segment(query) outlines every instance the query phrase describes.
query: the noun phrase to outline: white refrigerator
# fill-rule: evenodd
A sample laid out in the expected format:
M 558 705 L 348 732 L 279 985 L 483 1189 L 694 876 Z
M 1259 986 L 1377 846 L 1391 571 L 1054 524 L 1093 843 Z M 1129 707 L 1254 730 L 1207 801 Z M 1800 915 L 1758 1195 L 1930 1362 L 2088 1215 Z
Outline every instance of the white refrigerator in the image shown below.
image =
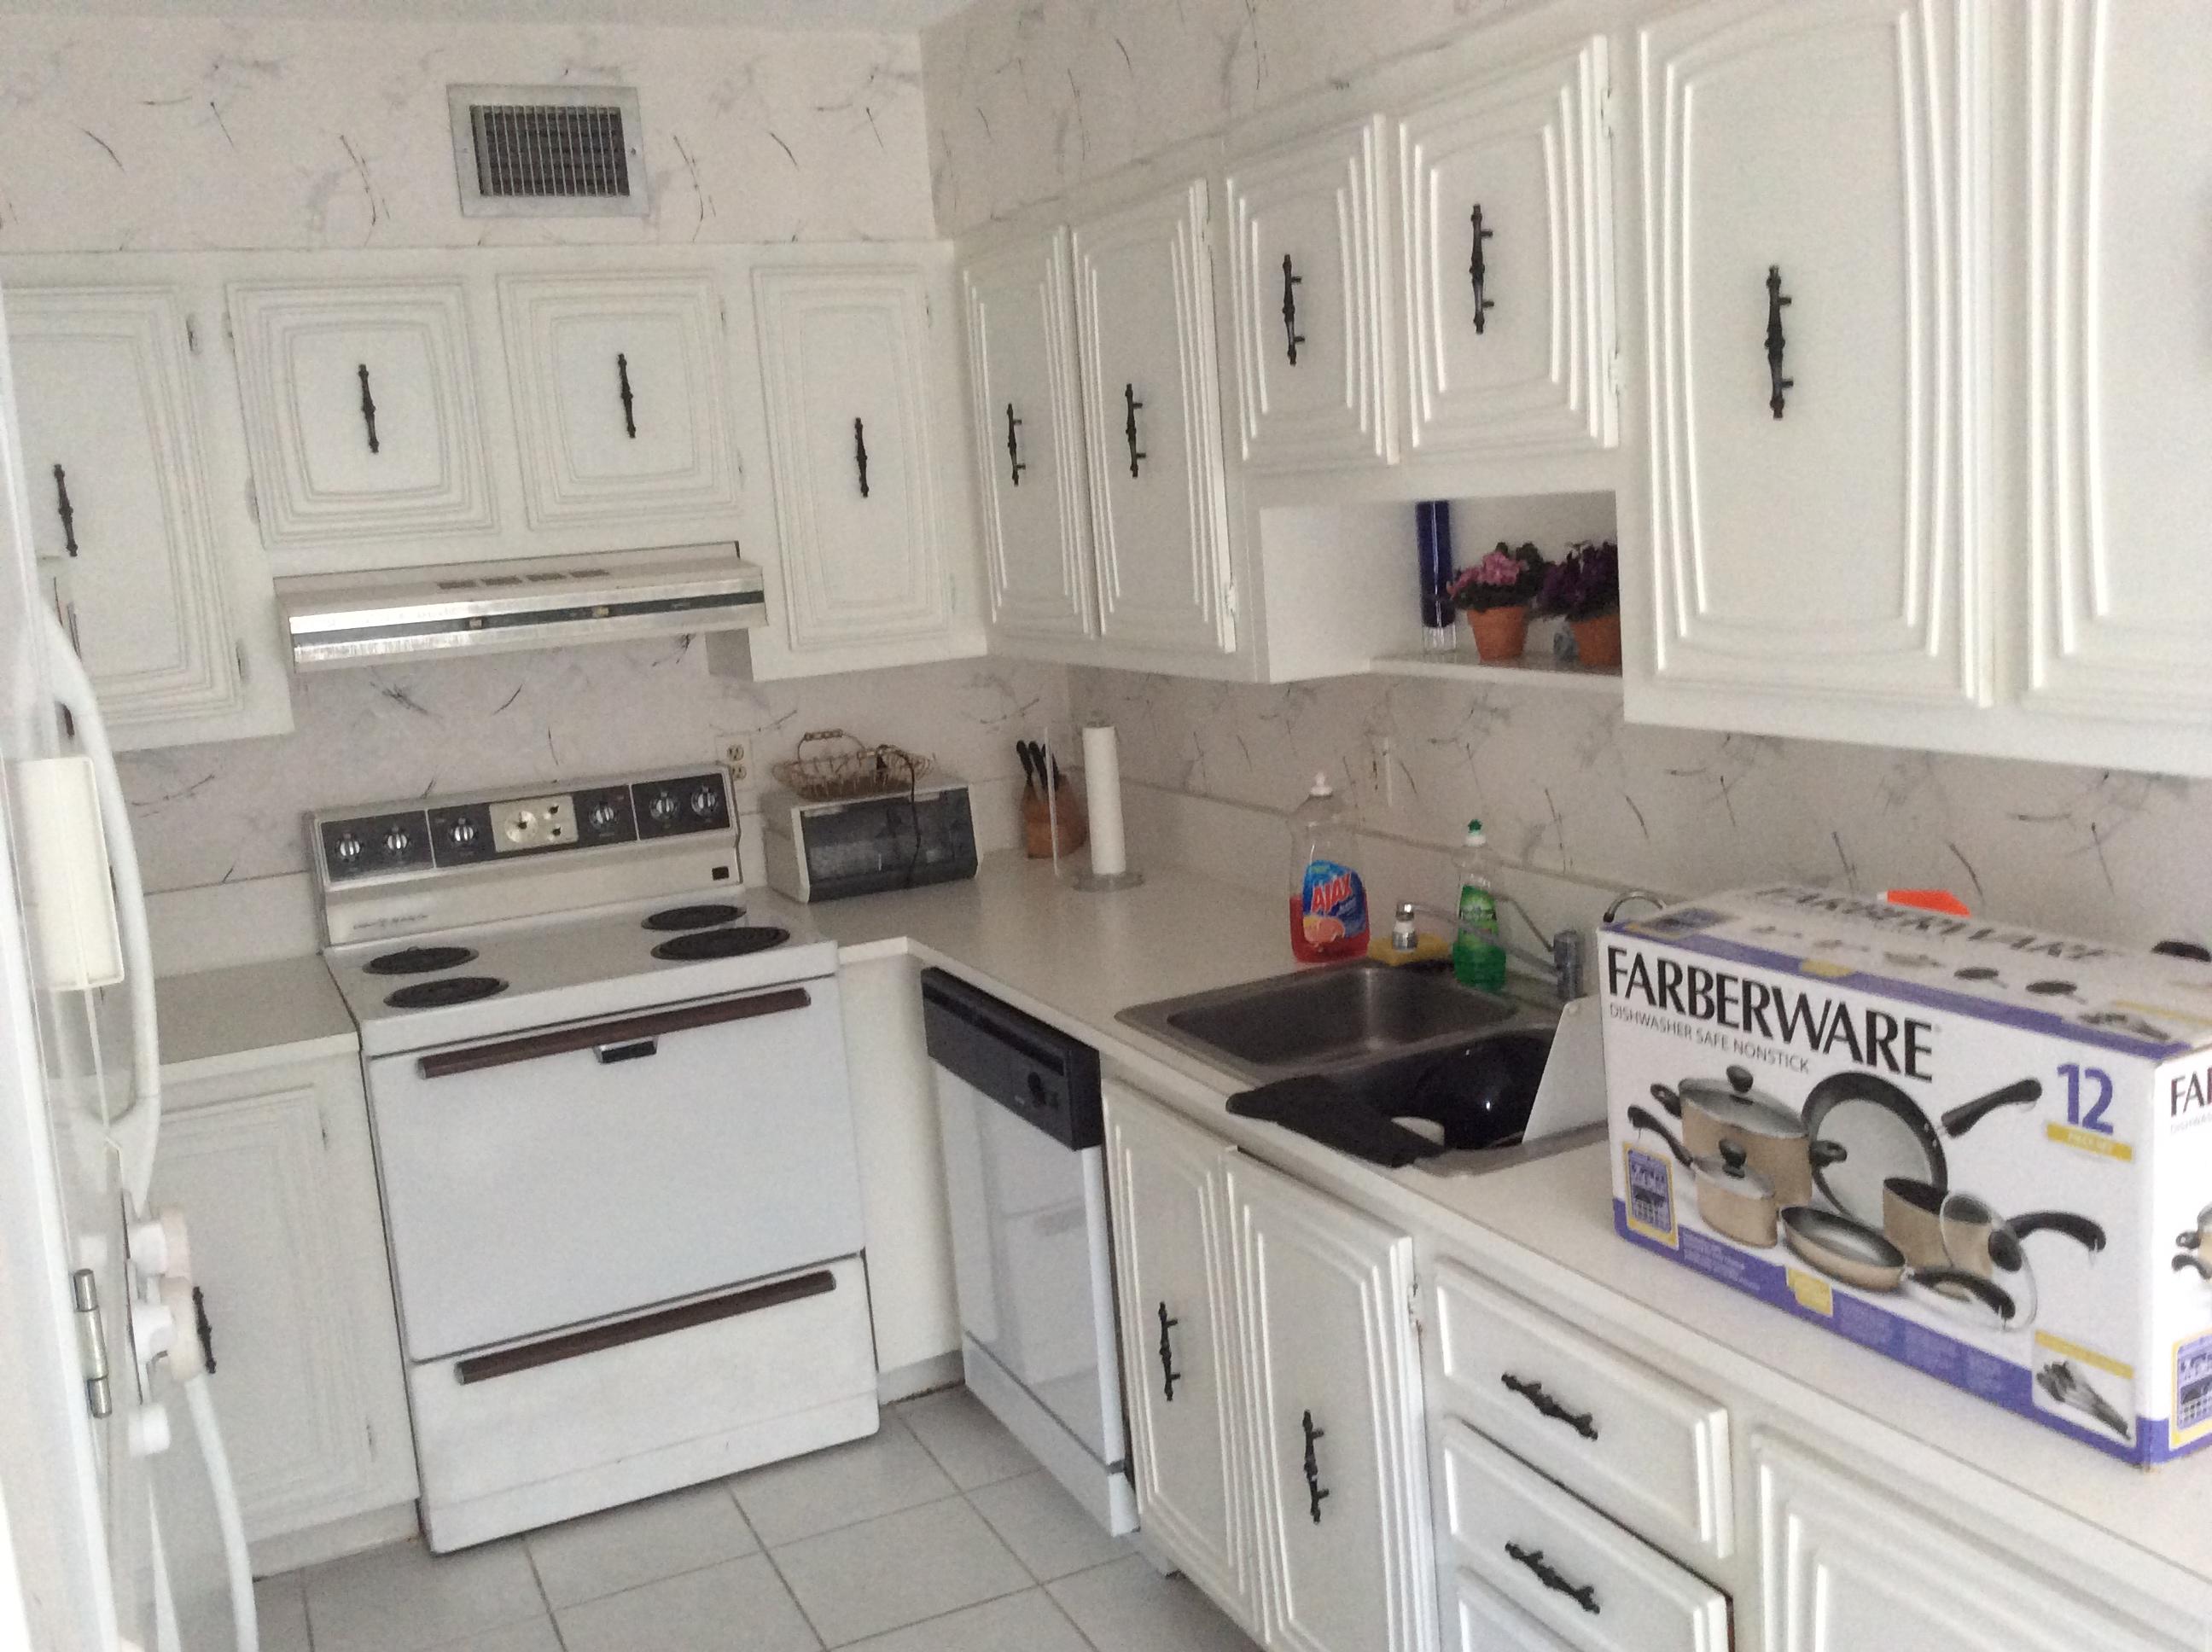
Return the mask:
M 250 1652 L 257 1645 L 245 1548 L 211 1405 L 191 1280 L 188 1214 L 148 1209 L 146 1191 L 160 1144 L 159 1062 L 145 909 L 121 793 L 94 699 L 50 604 L 70 570 L 33 565 L 21 444 L 0 295 L 0 1646 L 48 1652 Z

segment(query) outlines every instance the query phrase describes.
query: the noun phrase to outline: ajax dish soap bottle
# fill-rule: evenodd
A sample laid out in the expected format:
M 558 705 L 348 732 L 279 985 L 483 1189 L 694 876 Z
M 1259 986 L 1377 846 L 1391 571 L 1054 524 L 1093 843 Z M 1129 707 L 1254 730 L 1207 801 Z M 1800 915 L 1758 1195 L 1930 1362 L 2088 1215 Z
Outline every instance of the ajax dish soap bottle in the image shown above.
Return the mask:
M 1454 975 L 1462 985 L 1496 993 L 1504 990 L 1507 957 L 1500 940 L 1492 860 L 1480 821 L 1471 820 L 1462 850 L 1455 863 L 1460 885 L 1457 905 L 1459 929 L 1451 949 Z
M 1336 799 L 1325 774 L 1316 774 L 1309 797 L 1294 813 L 1292 821 L 1297 843 L 1291 873 L 1290 914 L 1292 951 L 1299 961 L 1311 963 L 1363 956 L 1369 945 L 1369 923 L 1363 881 L 1350 864 L 1352 832 L 1349 815 Z

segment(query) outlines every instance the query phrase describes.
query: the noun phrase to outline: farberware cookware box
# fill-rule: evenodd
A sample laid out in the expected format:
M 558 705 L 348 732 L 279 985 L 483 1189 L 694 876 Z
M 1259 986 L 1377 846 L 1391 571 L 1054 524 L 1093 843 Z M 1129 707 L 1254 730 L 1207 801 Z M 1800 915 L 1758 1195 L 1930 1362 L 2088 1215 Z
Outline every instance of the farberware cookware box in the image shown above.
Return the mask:
M 1783 885 L 1725 894 L 1609 926 L 1602 936 L 1601 979 L 1616 1226 L 1624 1236 L 1923 1371 L 2133 1462 L 2149 1465 L 2212 1442 L 2212 965 L 1817 889 Z

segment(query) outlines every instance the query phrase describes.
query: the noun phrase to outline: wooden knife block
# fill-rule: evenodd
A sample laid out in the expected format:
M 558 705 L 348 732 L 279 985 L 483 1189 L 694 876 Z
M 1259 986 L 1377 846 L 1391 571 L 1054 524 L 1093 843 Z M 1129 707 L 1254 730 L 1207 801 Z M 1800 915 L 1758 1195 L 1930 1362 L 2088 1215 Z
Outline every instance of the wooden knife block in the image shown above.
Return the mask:
M 1048 805 L 1045 796 L 1033 787 L 1026 788 L 1021 802 L 1025 854 L 1031 859 L 1049 859 L 1054 854 L 1053 806 L 1058 808 L 1059 854 L 1070 855 L 1087 842 L 1087 825 L 1081 800 L 1072 784 L 1060 789 L 1055 805 Z

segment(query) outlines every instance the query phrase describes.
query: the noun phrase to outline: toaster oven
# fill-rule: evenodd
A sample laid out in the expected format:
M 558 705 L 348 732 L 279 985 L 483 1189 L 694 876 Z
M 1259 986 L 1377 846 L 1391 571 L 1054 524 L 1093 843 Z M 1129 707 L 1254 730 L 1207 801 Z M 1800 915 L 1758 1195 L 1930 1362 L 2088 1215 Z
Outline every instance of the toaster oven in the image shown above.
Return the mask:
M 938 777 L 909 788 L 855 799 L 814 802 L 787 791 L 770 791 L 761 797 L 764 863 L 770 888 L 797 902 L 818 902 L 968 878 L 977 872 L 977 854 L 968 786 L 955 778 Z

